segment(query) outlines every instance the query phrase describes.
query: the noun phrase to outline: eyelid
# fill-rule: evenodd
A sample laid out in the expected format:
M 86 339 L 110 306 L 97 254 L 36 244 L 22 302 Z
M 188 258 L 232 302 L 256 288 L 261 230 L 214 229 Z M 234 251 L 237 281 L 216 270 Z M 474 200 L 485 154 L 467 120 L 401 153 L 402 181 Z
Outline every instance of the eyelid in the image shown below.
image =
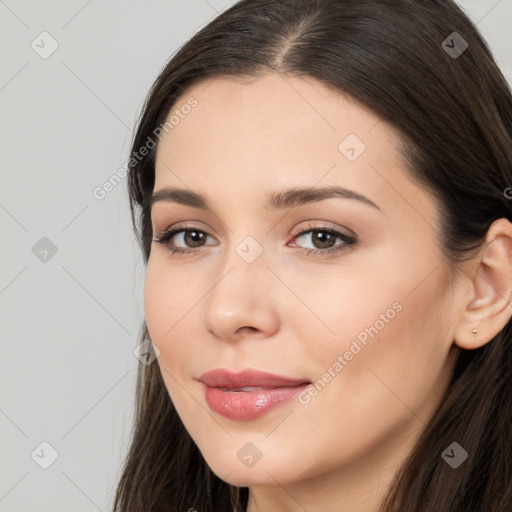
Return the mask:
M 326 221 L 316 221 L 323 223 L 320 225 L 314 225 L 308 222 L 306 226 L 299 226 L 292 231 L 293 240 L 314 232 L 324 232 L 332 234 L 336 237 L 341 240 L 341 243 L 327 249 L 305 248 L 298 247 L 300 248 L 298 249 L 307 254 L 318 254 L 327 256 L 327 255 L 340 253 L 351 248 L 358 243 L 358 237 L 353 231 L 346 228 L 350 233 L 350 234 L 345 233 L 338 227 L 326 225 Z
M 359 242 L 356 234 L 352 230 L 345 228 L 350 234 L 345 233 L 339 228 L 334 225 L 329 226 L 331 223 L 324 221 L 309 221 L 306 226 L 300 224 L 291 231 L 292 240 L 313 232 L 326 232 L 332 234 L 343 242 L 326 249 L 306 248 L 298 247 L 299 251 L 309 254 L 320 254 L 327 255 L 331 253 L 337 253 L 348 249 Z M 166 245 L 171 253 L 176 253 L 192 255 L 201 252 L 202 248 L 208 245 L 218 245 L 216 244 L 205 244 L 196 248 L 172 247 L 169 240 L 181 232 L 194 231 L 202 233 L 208 237 L 215 238 L 205 230 L 189 224 L 180 224 L 165 229 L 164 229 L 161 235 L 156 235 L 154 241 Z M 318 222 L 322 225 L 314 225 L 310 222 Z
M 207 237 L 214 238 L 213 236 L 209 234 L 207 230 L 194 225 L 186 224 L 177 224 L 179 225 L 169 227 L 162 230 L 160 235 L 155 235 L 156 241 L 159 241 L 163 239 L 167 239 L 168 240 L 173 237 L 182 232 L 193 231 L 204 233 Z M 161 242 L 167 244 L 168 242 Z M 207 245 L 213 245 L 212 243 Z M 193 251 L 195 249 L 190 249 Z M 197 252 L 197 249 L 194 251 Z
M 299 234 L 312 230 L 331 230 L 337 232 L 341 232 L 340 228 L 336 225 L 328 221 L 322 221 L 320 220 L 316 221 L 306 221 L 307 225 L 300 224 L 291 231 L 290 236 L 293 238 Z M 169 231 L 192 230 L 203 232 L 209 236 L 213 236 L 208 233 L 207 229 L 186 223 L 182 224 L 178 223 L 177 225 L 168 227 L 162 230 L 162 234 Z M 345 227 L 342 228 L 348 232 L 342 234 L 348 237 L 356 238 L 357 236 L 355 232 Z M 313 222 L 317 222 L 321 224 L 317 226 L 311 224 Z M 157 231 L 154 226 L 152 228 L 153 232 Z
M 333 231 L 342 234 L 347 237 L 353 238 L 357 237 L 356 233 L 349 229 L 343 226 L 339 226 L 335 224 L 328 221 L 316 220 L 305 221 L 306 225 L 303 223 L 300 224 L 292 230 L 291 234 L 292 238 L 299 234 L 303 234 L 304 232 L 315 231 Z M 318 225 L 314 225 L 315 222 L 320 224 Z M 346 232 L 341 231 L 345 230 Z

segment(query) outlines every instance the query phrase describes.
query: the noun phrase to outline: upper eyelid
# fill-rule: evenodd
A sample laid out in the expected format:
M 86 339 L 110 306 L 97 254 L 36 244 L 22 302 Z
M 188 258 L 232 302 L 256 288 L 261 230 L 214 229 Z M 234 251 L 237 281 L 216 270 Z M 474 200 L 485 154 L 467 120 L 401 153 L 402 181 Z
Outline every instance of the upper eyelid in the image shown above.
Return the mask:
M 339 232 L 349 237 L 355 237 L 357 236 L 355 232 L 344 226 L 340 226 L 328 221 L 304 221 L 308 225 L 298 228 L 294 228 L 291 233 L 295 236 L 311 231 L 331 231 Z M 313 225 L 314 222 L 318 222 L 322 225 Z M 346 231 L 346 233 L 343 232 Z
M 327 229 L 342 230 L 346 230 L 348 236 L 356 236 L 356 233 L 344 226 L 339 226 L 335 223 L 330 221 L 312 219 L 314 220 L 305 220 L 298 223 L 299 226 L 305 223 L 309 225 L 303 226 L 299 229 L 294 229 L 291 231 L 296 233 L 310 229 L 311 230 Z M 190 225 L 185 220 L 183 226 L 180 222 L 175 226 L 171 224 L 170 226 L 161 229 L 162 232 L 184 230 L 195 230 L 202 231 L 209 234 L 208 229 L 200 226 Z M 152 223 L 152 228 L 153 234 L 159 230 L 155 228 L 154 222 Z M 318 226 L 310 225 L 316 222 L 321 223 Z
M 342 228 L 336 227 L 330 223 L 326 221 L 323 222 L 327 222 L 327 224 L 316 226 L 311 225 L 303 226 L 299 228 L 294 228 L 292 231 L 292 235 L 295 236 L 306 233 L 312 231 L 318 231 L 322 230 L 327 231 L 331 230 L 336 231 L 343 231 L 343 229 L 347 230 L 350 233 L 346 233 L 347 236 L 356 236 L 354 232 L 347 228 Z M 188 225 L 179 225 L 163 228 L 162 230 L 157 230 L 153 225 L 152 229 L 153 233 L 160 231 L 162 234 L 168 232 L 173 232 L 174 235 L 182 231 L 192 231 L 194 230 L 202 232 L 209 236 L 213 236 L 208 231 L 208 230 L 201 227 Z M 306 222 L 312 222 L 310 221 L 303 221 Z
M 342 228 L 330 226 L 328 221 L 323 221 L 325 224 L 316 226 L 309 224 L 313 221 L 305 221 L 308 225 L 293 229 L 291 235 L 293 240 L 315 231 L 333 232 L 334 235 L 340 238 L 344 236 L 351 239 L 357 240 L 357 235 L 351 230 L 347 228 Z M 196 226 L 187 225 L 165 228 L 161 233 L 160 237 L 164 236 L 169 233 L 172 233 L 171 239 L 181 233 L 189 231 L 198 231 L 203 233 L 208 237 L 216 239 L 206 230 Z M 350 231 L 345 234 L 344 230 Z

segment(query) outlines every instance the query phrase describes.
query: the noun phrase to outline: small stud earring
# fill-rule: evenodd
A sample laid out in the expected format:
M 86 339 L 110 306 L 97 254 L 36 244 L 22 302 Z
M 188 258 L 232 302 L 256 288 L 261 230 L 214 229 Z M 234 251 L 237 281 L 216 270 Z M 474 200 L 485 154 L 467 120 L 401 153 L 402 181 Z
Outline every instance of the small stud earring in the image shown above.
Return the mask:
M 473 328 L 472 332 L 476 341 L 477 338 L 478 336 L 478 330 L 475 328 Z

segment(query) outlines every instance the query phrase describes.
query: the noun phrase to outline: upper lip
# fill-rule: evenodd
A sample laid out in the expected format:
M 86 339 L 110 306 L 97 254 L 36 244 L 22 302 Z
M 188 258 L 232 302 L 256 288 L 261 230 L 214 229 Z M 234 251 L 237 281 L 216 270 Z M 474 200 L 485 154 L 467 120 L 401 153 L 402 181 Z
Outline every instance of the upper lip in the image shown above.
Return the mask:
M 311 382 L 306 379 L 294 379 L 290 378 L 252 369 L 246 369 L 239 372 L 234 372 L 227 369 L 219 368 L 207 372 L 201 375 L 198 380 L 208 386 L 213 387 L 231 389 L 237 389 L 247 387 L 276 388 L 281 387 L 290 387 Z

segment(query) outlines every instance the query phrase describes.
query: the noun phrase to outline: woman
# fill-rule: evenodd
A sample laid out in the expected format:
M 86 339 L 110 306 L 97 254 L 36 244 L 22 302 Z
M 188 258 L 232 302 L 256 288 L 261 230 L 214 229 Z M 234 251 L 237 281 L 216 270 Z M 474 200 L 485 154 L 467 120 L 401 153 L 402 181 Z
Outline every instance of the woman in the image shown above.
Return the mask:
M 129 189 L 132 218 L 147 266 L 144 294 L 145 318 L 140 340 L 151 340 L 155 353 L 140 367 L 133 438 L 114 502 L 115 511 L 331 511 L 400 512 L 512 511 L 512 372 L 511 316 L 512 272 L 510 188 L 512 184 L 512 98 L 507 84 L 476 28 L 453 1 L 387 0 L 241 0 L 202 29 L 174 55 L 153 85 L 138 123 L 129 166 Z

